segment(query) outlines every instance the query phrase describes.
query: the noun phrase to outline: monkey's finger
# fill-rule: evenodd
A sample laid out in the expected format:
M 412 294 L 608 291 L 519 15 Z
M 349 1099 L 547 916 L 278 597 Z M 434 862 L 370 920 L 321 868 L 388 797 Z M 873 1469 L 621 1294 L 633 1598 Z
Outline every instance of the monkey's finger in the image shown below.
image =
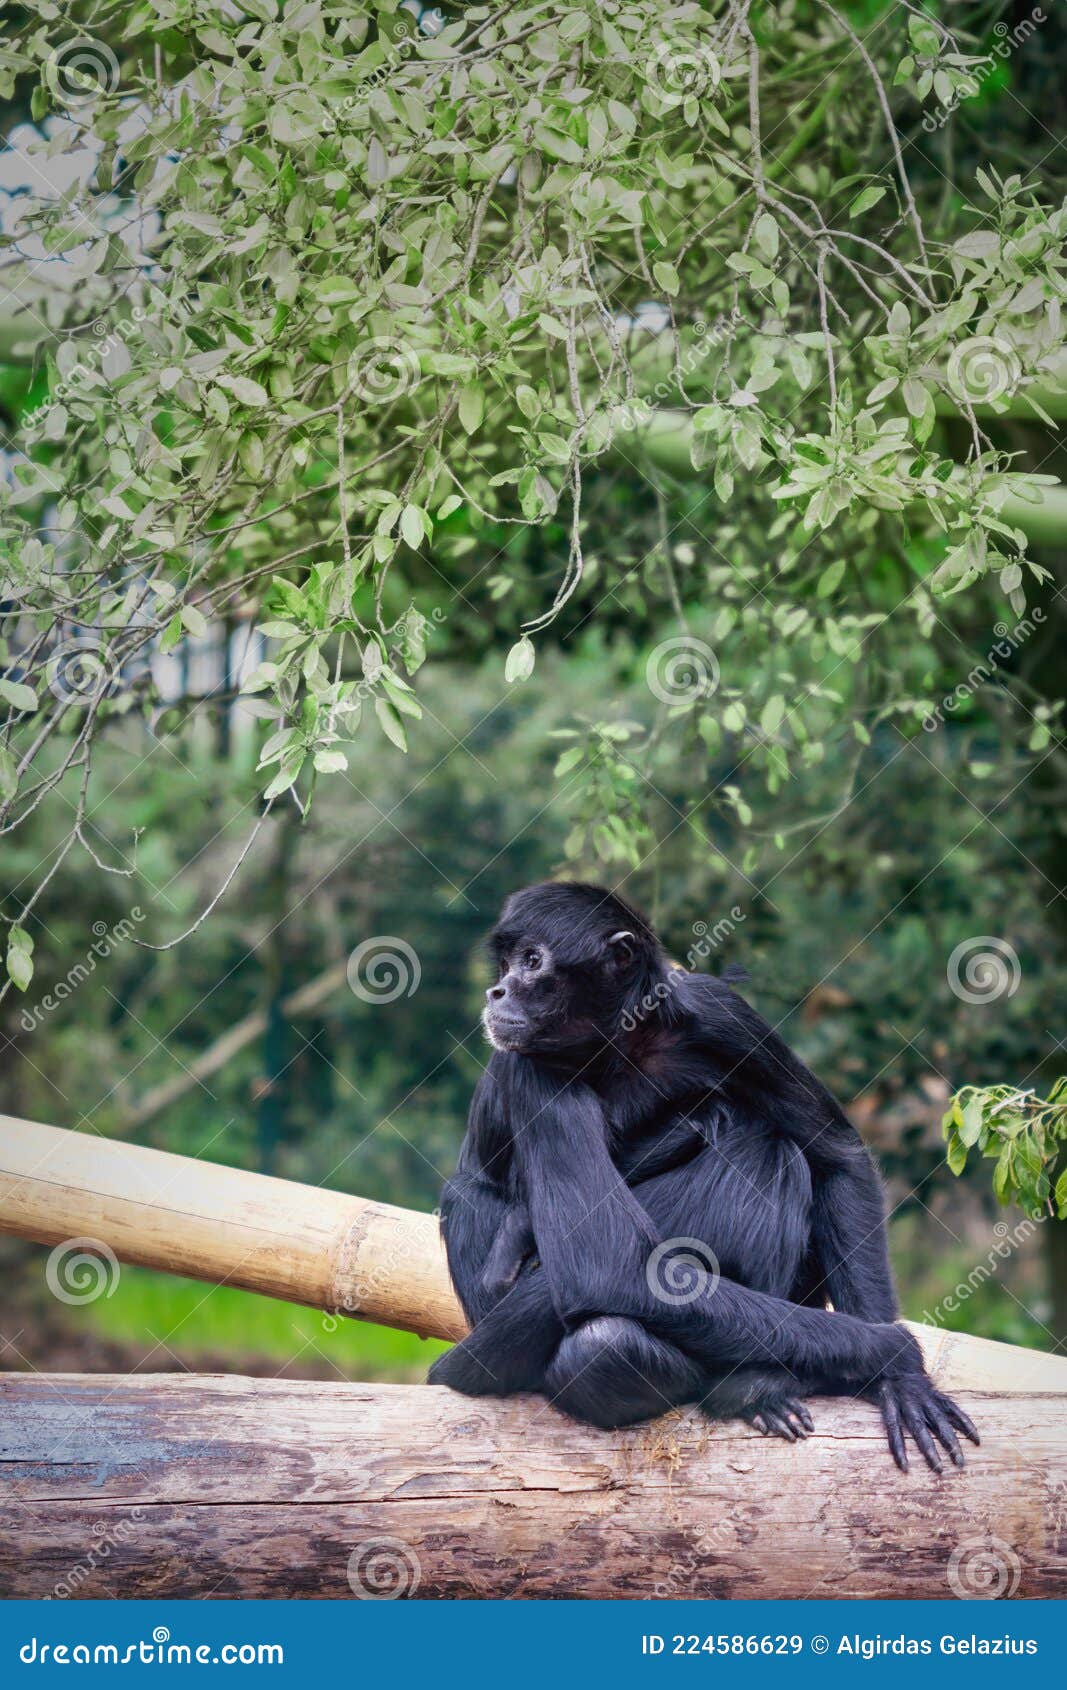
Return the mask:
M 790 1410 L 801 1422 L 807 1432 L 812 1433 L 816 1430 L 812 1417 L 806 1407 L 802 1402 L 790 1400 L 787 1405 Z
M 936 1396 L 941 1409 L 952 1424 L 965 1436 L 977 1446 L 981 1443 L 979 1434 L 968 1416 L 950 1397 L 938 1392 Z
M 927 1426 L 922 1410 L 905 1398 L 901 1406 L 904 1421 L 914 1441 L 927 1463 L 934 1472 L 940 1474 L 943 1470 L 941 1459 Z
M 785 1399 L 780 1407 L 782 1413 L 800 1440 L 806 1439 L 814 1427 L 802 1405 L 792 1399 Z
M 777 1435 L 791 1442 L 797 1441 L 798 1435 L 786 1417 L 775 1409 L 764 1409 L 761 1414 L 766 1421 L 770 1430 Z
M 965 1465 L 963 1454 L 951 1424 L 937 1401 L 935 1393 L 931 1392 L 929 1397 L 924 1405 L 927 1422 L 947 1451 L 952 1462 L 959 1469 Z
M 900 1470 L 906 1473 L 910 1470 L 898 1404 L 890 1388 L 884 1387 L 880 1394 L 880 1405 L 891 1455 Z

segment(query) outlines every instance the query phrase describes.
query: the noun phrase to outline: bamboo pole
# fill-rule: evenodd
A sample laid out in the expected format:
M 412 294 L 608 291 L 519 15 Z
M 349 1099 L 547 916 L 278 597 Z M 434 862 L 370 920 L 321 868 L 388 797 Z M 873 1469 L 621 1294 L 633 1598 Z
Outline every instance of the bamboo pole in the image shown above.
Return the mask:
M 121 1261 L 236 1287 L 452 1341 L 462 1336 L 467 1327 L 451 1284 L 435 1217 L 362 1198 L 78 1132 L 0 1116 L 0 1230 L 52 1247 L 92 1238 Z M 913 1324 L 934 1378 L 943 1389 L 991 1391 L 1003 1394 L 1067 1394 L 1067 1358 Z
M 467 1329 L 450 1283 L 435 1218 L 357 1197 L 118 1141 L 0 1116 L 0 1230 L 52 1246 L 87 1237 L 104 1243 L 120 1261 L 241 1288 L 438 1337 L 457 1338 Z

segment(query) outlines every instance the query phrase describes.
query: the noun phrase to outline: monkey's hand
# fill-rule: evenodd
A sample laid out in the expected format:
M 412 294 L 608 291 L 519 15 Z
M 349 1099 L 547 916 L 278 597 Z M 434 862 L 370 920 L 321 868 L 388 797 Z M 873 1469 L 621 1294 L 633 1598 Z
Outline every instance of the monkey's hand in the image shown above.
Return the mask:
M 481 1279 L 482 1288 L 495 1305 L 513 1286 L 526 1263 L 532 1259 L 536 1249 L 534 1236 L 525 1204 L 517 1201 L 508 1212 L 486 1260 Z
M 969 1417 L 948 1396 L 938 1391 L 925 1372 L 909 1372 L 875 1386 L 867 1395 L 880 1409 L 886 1430 L 889 1449 L 896 1464 L 905 1473 L 910 1468 L 904 1433 L 909 1433 L 930 1468 L 939 1474 L 943 1469 L 939 1442 L 955 1466 L 963 1467 L 964 1459 L 956 1433 L 960 1432 L 977 1446 L 981 1441 Z

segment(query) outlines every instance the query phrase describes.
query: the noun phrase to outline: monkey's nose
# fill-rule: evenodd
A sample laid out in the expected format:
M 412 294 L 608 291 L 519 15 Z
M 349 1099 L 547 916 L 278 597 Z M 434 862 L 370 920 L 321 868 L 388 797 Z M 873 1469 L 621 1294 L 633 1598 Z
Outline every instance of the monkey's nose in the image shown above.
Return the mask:
M 488 1002 L 499 1001 L 506 996 L 506 989 L 501 983 L 488 988 L 486 995 Z

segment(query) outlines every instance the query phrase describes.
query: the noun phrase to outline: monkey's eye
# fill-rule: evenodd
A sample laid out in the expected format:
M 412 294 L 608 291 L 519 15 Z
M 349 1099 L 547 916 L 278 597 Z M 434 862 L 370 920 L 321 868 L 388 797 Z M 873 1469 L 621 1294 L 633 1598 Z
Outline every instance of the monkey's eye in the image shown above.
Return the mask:
M 539 951 L 531 949 L 525 953 L 522 959 L 523 967 L 529 971 L 534 971 L 540 968 L 541 964 L 541 955 Z

